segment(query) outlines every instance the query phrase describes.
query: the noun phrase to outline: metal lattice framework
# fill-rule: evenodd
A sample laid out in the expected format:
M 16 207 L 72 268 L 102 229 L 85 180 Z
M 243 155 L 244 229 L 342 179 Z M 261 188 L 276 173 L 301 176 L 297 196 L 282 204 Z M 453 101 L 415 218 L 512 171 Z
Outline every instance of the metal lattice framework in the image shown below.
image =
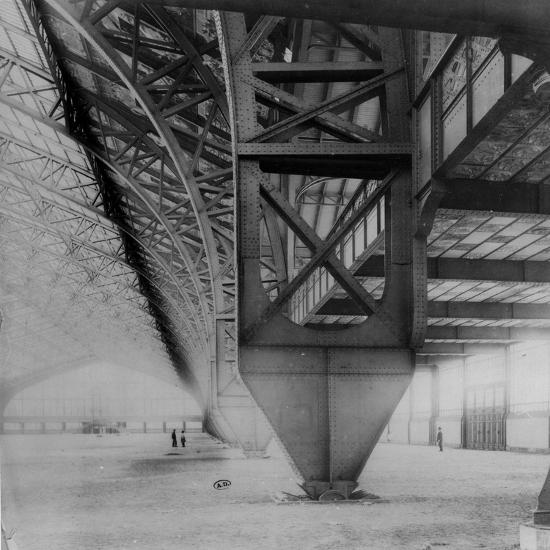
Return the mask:
M 1 69 L 0 102 L 1 115 L 0 126 L 0 227 L 2 338 L 2 391 L 20 385 L 22 379 L 32 381 L 34 373 L 68 364 L 99 358 L 109 359 L 156 374 L 158 368 L 163 372 L 170 363 L 159 336 L 156 319 L 150 315 L 151 303 L 142 293 L 143 280 L 158 289 L 159 309 L 169 304 L 178 312 L 182 325 L 186 326 L 196 313 L 195 309 L 158 285 L 150 271 L 146 271 L 133 264 L 124 249 L 122 235 L 138 244 L 140 239 L 107 217 L 102 207 L 105 201 L 85 150 L 69 135 L 60 94 L 44 55 L 43 45 L 36 36 L 22 6 L 12 2 L 4 2 L 2 6 L 0 64 Z M 157 268 L 171 276 L 164 260 L 159 255 Z
M 208 37 L 208 21 L 179 9 L 175 11 L 154 5 L 117 3 L 98 6 L 79 5 L 82 14 L 55 3 L 41 7 L 39 25 L 53 45 L 63 78 L 75 92 L 70 99 L 89 122 L 78 137 L 94 155 L 110 184 L 119 194 L 117 204 L 132 233 L 142 240 L 148 253 L 162 257 L 168 265 L 167 272 L 178 279 L 174 290 L 184 295 L 191 305 L 189 316 L 195 325 L 179 335 L 184 349 L 201 342 L 200 365 L 194 365 L 195 370 L 205 370 L 205 359 L 215 352 L 215 316 L 232 319 L 234 302 L 232 173 L 231 150 L 225 93 L 216 75 L 220 70 L 215 37 Z M 165 309 L 158 313 L 171 318 L 172 314 Z M 208 388 L 203 384 L 203 395 L 208 395 Z
M 24 367 L 22 346 L 3 362 L 9 378 L 37 360 L 48 336 L 47 316 L 67 332 L 52 349 L 52 364 L 64 348 L 67 361 L 112 353 L 165 367 L 170 361 L 208 411 L 211 430 L 252 449 L 260 431 L 256 418 L 247 425 L 235 410 L 255 410 L 238 374 L 237 354 L 269 342 L 277 346 L 385 347 L 403 350 L 402 364 L 409 364 L 411 350 L 421 356 L 460 356 L 489 351 L 523 339 L 548 339 L 550 324 L 550 259 L 548 110 L 531 86 L 547 61 L 549 48 L 537 18 L 521 17 L 510 5 L 492 17 L 467 11 L 451 21 L 441 15 L 442 6 L 431 4 L 428 17 L 399 0 L 389 2 L 401 11 L 390 16 L 376 1 L 359 8 L 353 1 L 271 2 L 244 0 L 7 0 L 0 23 L 0 245 L 3 323 L 0 337 L 17 343 L 18 319 L 37 319 L 29 333 L 44 341 Z M 335 414 L 336 377 L 328 384 L 327 417 Z M 268 376 L 261 356 L 244 375 Z M 410 377 L 412 365 L 383 376 Z M 538 20 L 550 17 L 543 3 L 537 2 Z M 384 23 L 416 28 L 426 31 L 387 29 Z M 527 28 L 534 32 L 526 45 L 518 39 Z M 224 8 L 247 13 L 237 15 L 211 11 Z M 329 437 L 339 436 L 330 420 Z M 313 4 L 321 21 L 311 20 Z

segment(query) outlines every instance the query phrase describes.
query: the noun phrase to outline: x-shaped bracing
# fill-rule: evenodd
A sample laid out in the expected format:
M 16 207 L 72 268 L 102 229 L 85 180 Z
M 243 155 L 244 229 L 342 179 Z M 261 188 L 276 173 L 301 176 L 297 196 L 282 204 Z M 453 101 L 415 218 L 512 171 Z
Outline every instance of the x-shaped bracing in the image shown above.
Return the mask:
M 367 315 L 376 315 L 389 330 L 393 332 L 395 324 L 392 318 L 382 305 L 365 289 L 335 254 L 334 250 L 337 244 L 359 218 L 365 212 L 389 189 L 395 173 L 393 171 L 385 180 L 383 184 L 336 232 L 325 241 L 321 239 L 280 192 L 267 178 L 263 178 L 260 184 L 260 193 L 263 198 L 278 214 L 303 243 L 310 249 L 313 255 L 310 261 L 290 283 L 280 292 L 278 297 L 270 304 L 260 316 L 260 321 L 265 321 L 281 310 L 295 292 L 306 280 L 316 267 L 323 264 L 334 278 Z M 253 327 L 249 327 L 247 333 L 253 332 Z

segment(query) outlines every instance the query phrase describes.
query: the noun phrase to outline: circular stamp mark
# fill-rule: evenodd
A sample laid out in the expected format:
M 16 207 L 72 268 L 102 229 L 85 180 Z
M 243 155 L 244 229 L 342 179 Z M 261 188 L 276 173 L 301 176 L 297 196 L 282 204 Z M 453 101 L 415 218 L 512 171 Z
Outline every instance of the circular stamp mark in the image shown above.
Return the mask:
M 213 485 L 214 489 L 219 490 L 223 490 L 228 489 L 231 485 L 231 481 L 227 480 L 217 480 Z

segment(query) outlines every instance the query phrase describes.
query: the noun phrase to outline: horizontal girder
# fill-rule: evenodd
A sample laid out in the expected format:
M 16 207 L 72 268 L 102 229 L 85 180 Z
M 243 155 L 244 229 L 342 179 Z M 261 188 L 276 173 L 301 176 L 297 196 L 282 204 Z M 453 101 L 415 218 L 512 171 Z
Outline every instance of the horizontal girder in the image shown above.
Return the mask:
M 362 0 L 358 2 L 354 0 L 308 0 L 308 2 L 296 2 L 292 0 L 279 0 L 275 2 L 268 0 L 186 0 L 186 6 L 190 7 L 229 11 L 247 12 L 307 19 L 319 19 L 329 21 L 411 28 L 442 32 L 487 36 L 498 35 L 504 32 L 530 34 L 545 39 L 550 18 L 550 8 L 546 0 L 530 0 L 525 4 L 515 2 L 511 0 L 465 0 L 459 3 L 452 0 Z
M 447 258 L 443 257 L 435 258 L 428 257 L 427 262 L 427 276 L 431 279 L 468 280 L 497 281 L 507 281 L 531 283 L 550 283 L 550 265 L 545 262 L 533 261 L 491 260 L 460 258 Z M 371 256 L 355 272 L 356 276 L 367 277 L 384 277 L 384 256 Z
M 527 182 L 528 165 L 504 182 L 490 174 L 501 158 L 485 166 L 482 178 L 463 176 L 477 162 L 469 157 L 523 96 L 519 85 L 493 111 L 492 126 L 486 121 L 472 132 L 472 67 L 465 87 L 466 137 L 437 168 L 441 151 L 432 153 L 432 180 L 416 181 L 418 134 L 412 142 L 409 124 L 414 75 L 407 60 L 409 34 L 391 31 L 384 26 L 501 37 L 510 44 L 521 32 L 546 48 L 550 8 L 545 0 L 530 0 L 527 7 L 507 0 L 394 0 L 330 1 L 202 0 L 145 2 L 69 0 L 22 1 L 40 11 L 43 32 L 39 42 L 59 72 L 5 51 L 5 76 L 15 67 L 44 81 L 34 89 L 26 83 L 14 94 L 0 91 L 2 105 L 66 137 L 61 107 L 68 107 L 73 131 L 83 145 L 66 161 L 45 141 L 24 155 L 25 141 L 41 136 L 37 128 L 20 137 L 16 120 L 10 122 L 10 133 L 0 130 L 0 144 L 21 154 L 5 163 L 2 174 L 11 181 L 0 185 L 1 212 L 9 223 L 33 232 L 13 241 L 12 265 L 23 272 L 25 261 L 36 272 L 46 261 L 41 277 L 55 274 L 55 258 L 87 299 L 116 303 L 101 280 L 102 268 L 133 270 L 137 276 L 117 286 L 125 292 L 149 285 L 148 306 L 155 311 L 157 325 L 166 325 L 188 360 L 197 349 L 212 404 L 228 406 L 231 396 L 221 394 L 237 380 L 238 351 L 258 355 L 240 368 L 261 396 L 266 390 L 262 376 L 297 373 L 271 358 L 267 367 L 260 365 L 270 344 L 293 350 L 318 347 L 323 358 L 304 365 L 304 376 L 314 373 L 328 388 L 329 434 L 337 436 L 331 391 L 355 390 L 342 373 L 334 347 L 389 346 L 404 350 L 395 399 L 411 373 L 408 348 L 425 355 L 460 356 L 499 350 L 501 344 L 549 337 L 550 305 L 545 303 L 550 274 L 546 262 L 521 259 L 521 236 L 544 245 L 546 216 L 550 215 L 550 195 L 544 182 Z M 322 274 L 336 282 L 306 315 L 328 317 L 298 328 L 289 322 L 289 307 L 296 295 L 322 291 L 311 282 Z M 519 226 L 529 215 L 541 225 L 520 235 L 491 260 L 467 248 L 468 244 L 510 243 L 497 227 L 506 216 Z M 438 198 L 439 214 L 426 250 L 418 238 L 415 209 L 429 193 Z M 78 184 L 84 196 L 82 211 L 76 198 L 56 185 L 65 171 L 76 177 L 100 174 L 97 193 L 89 182 Z M 346 206 L 374 180 L 383 186 L 372 209 L 350 214 Z M 357 326 L 343 336 L 325 325 L 335 322 L 330 316 L 350 317 L 375 327 L 371 334 Z M 35 176 L 30 171 L 41 162 L 50 167 L 50 185 Z M 97 231 L 116 232 L 106 250 L 92 238 Z M 140 262 L 130 260 L 116 233 L 128 248 L 132 242 L 141 248 Z M 193 7 L 245 12 L 251 15 L 192 13 Z M 451 301 L 454 295 L 503 300 L 499 302 Z M 511 89 L 511 54 L 506 54 L 503 79 Z M 357 360 L 377 355 L 367 347 L 352 355 Z M 103 207 L 114 222 L 91 219 Z M 339 449 L 331 448 L 328 460 L 331 474 Z M 434 76 L 423 88 L 440 93 Z M 527 129 L 505 151 L 512 151 L 527 135 Z M 56 84 L 62 92 L 38 100 Z M 539 105 L 537 124 L 544 124 L 547 114 Z M 279 379 L 281 396 L 294 392 Z M 491 236 L 482 236 L 481 223 L 493 228 Z M 530 92 L 530 72 L 519 83 Z M 241 274 L 239 293 L 234 278 L 238 266 Z M 241 323 L 235 328 L 235 296 Z M 214 386 L 232 369 L 221 390 Z M 489 326 L 473 326 L 481 320 L 496 321 Z M 353 375 L 380 376 L 360 369 Z M 429 140 L 434 148 L 441 146 L 436 135 Z M 234 208 L 241 226 L 235 233 Z M 398 183 L 382 183 L 398 174 Z M 27 161 L 28 174 L 18 174 Z M 498 327 L 497 321 L 518 321 Z M 515 299 L 542 303 L 512 303 Z

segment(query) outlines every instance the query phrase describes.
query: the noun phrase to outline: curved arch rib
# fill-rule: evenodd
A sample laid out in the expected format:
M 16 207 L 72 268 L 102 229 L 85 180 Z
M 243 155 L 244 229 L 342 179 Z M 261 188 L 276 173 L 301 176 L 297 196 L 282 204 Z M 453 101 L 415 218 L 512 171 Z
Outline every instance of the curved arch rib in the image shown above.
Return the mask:
M 98 16 L 94 18 L 94 14 L 88 14 L 83 20 L 76 11 L 65 2 L 58 0 L 46 0 L 48 4 L 76 29 L 81 36 L 99 52 L 133 96 L 155 128 L 176 167 L 178 175 L 192 200 L 192 205 L 199 227 L 203 241 L 204 249 L 208 262 L 215 304 L 219 304 L 223 297 L 219 278 L 221 271 L 216 243 L 205 205 L 189 166 L 183 161 L 184 154 L 170 124 L 160 113 L 158 107 L 145 86 L 138 82 L 133 73 L 132 67 L 127 64 L 119 53 L 102 33 L 99 27 L 101 20 Z

